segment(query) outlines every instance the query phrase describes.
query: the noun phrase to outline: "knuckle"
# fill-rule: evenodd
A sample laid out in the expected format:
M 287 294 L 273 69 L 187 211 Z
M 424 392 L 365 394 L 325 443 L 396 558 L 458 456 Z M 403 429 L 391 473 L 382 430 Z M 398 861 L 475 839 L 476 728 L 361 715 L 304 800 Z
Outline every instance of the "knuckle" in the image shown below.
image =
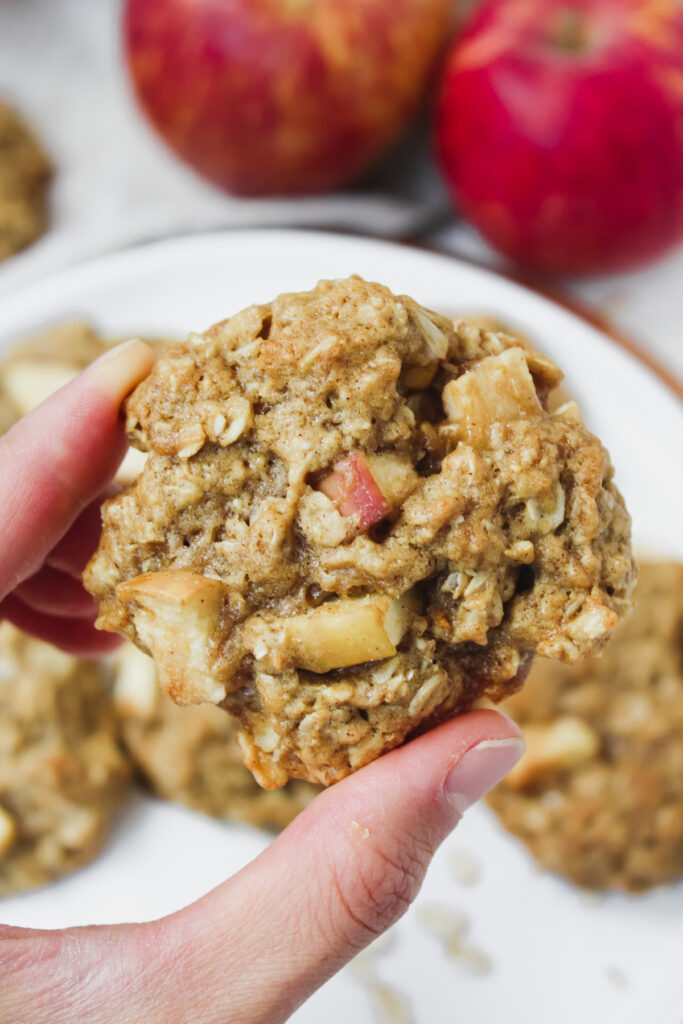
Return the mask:
M 345 942 L 353 947 L 361 948 L 388 928 L 402 916 L 417 896 L 434 848 L 422 838 L 405 834 L 391 844 L 361 845 L 355 858 L 341 870 L 335 865 L 332 872 L 335 896 L 340 909 L 339 919 Z

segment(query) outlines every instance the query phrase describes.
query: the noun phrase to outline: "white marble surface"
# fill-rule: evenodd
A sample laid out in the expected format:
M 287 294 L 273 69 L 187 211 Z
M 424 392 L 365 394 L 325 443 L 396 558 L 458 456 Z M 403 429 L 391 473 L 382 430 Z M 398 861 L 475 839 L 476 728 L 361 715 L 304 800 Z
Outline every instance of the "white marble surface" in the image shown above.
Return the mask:
M 472 230 L 450 215 L 443 188 L 426 158 L 427 132 L 415 134 L 416 146 L 405 146 L 361 187 L 342 195 L 291 202 L 235 200 L 203 182 L 170 155 L 144 123 L 133 102 L 120 59 L 118 25 L 121 0 L 0 0 L 0 94 L 13 100 L 36 127 L 53 156 L 57 169 L 52 195 L 52 230 L 29 250 L 0 265 L 0 298 L 45 273 L 100 252 L 151 238 L 215 227 L 259 225 L 283 225 L 335 227 L 394 237 L 415 237 L 436 247 L 498 266 L 497 258 Z M 562 288 L 597 307 L 672 371 L 683 379 L 683 248 L 645 271 L 584 281 L 560 282 Z

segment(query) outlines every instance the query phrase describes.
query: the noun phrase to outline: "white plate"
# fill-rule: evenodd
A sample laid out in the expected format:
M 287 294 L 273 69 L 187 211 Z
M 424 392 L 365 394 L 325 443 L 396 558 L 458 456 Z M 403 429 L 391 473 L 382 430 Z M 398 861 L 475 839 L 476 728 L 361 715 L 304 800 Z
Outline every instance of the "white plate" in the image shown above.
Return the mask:
M 352 237 L 280 231 L 237 231 L 170 240 L 115 254 L 66 271 L 3 300 L 0 310 L 0 350 L 22 334 L 69 314 L 89 316 L 107 333 L 183 334 L 201 329 L 251 303 L 268 300 L 281 291 L 310 288 L 319 278 L 361 273 L 442 312 L 488 311 L 518 327 L 564 367 L 569 391 L 580 400 L 587 422 L 611 450 L 617 479 L 633 515 L 635 538 L 639 548 L 683 558 L 681 452 L 683 417 L 678 401 L 654 375 L 597 331 L 545 299 L 487 271 L 420 250 Z M 434 860 L 418 903 L 437 902 L 464 910 L 471 920 L 471 942 L 491 956 L 493 971 L 476 977 L 443 955 L 433 938 L 421 930 L 413 908 L 396 928 L 396 941 L 377 963 L 385 980 L 409 997 L 417 1024 L 534 1024 L 618 1021 L 623 1024 L 682 1024 L 683 883 L 634 898 L 615 894 L 593 903 L 559 879 L 538 873 L 524 849 L 502 831 L 486 808 L 475 808 Z M 51 887 L 0 902 L 0 917 L 5 923 L 43 927 L 152 918 L 182 906 L 246 863 L 267 842 L 259 831 L 217 823 L 176 807 L 141 797 L 130 807 L 106 852 L 91 866 Z M 296 1024 L 336 1024 L 374 1019 L 362 984 L 344 970 L 294 1016 Z M 456 883 L 449 871 L 449 850 L 470 850 L 481 866 L 480 882 L 467 888 Z

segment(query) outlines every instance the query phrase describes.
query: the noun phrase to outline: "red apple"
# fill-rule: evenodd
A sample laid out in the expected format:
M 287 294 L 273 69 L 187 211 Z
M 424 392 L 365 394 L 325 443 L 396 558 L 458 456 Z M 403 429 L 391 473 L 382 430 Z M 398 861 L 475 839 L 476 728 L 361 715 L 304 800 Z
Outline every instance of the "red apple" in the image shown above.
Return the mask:
M 382 518 L 387 513 L 388 505 L 363 455 L 354 452 L 335 465 L 331 473 L 326 476 L 319 485 L 321 491 L 335 503 L 340 513 L 345 516 L 359 515 L 362 528 L 367 529 Z
M 229 191 L 243 195 L 286 194 L 327 191 L 343 185 L 367 168 L 401 133 L 414 114 L 443 43 L 449 20 L 450 0 L 127 0 L 124 17 L 124 44 L 131 76 L 142 108 L 170 147 L 203 175 Z
M 437 114 L 437 144 L 441 166 L 458 208 L 494 246 L 519 263 L 545 271 L 565 273 L 612 271 L 645 263 L 683 239 L 683 4 L 670 0 L 487 0 L 474 14 L 447 60 Z

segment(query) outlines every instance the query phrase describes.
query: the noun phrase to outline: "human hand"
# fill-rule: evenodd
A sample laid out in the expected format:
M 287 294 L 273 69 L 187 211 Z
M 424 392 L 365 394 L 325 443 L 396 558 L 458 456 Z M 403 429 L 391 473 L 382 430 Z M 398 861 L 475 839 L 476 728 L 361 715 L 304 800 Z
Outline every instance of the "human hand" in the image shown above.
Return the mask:
M 0 615 L 24 631 L 80 656 L 106 652 L 118 644 L 116 636 L 95 631 L 96 604 L 81 584 L 81 574 L 98 541 L 101 529 L 100 510 L 101 500 L 127 448 L 120 413 L 121 401 L 153 367 L 155 357 L 148 345 L 134 339 L 106 353 L 77 378 L 21 420 L 0 439 L 0 478 L 6 483 L 0 492 Z
M 508 718 L 489 710 L 458 717 L 387 755 L 321 794 L 256 860 L 194 904 L 158 921 L 140 924 L 83 927 L 50 932 L 0 926 L 0 1020 L 5 1024 L 129 1024 L 276 1024 L 287 1019 L 302 1001 L 402 914 L 416 896 L 433 853 L 467 809 L 510 769 L 524 750 L 519 730 Z M 154 355 L 138 341 L 113 351 L 11 430 L 0 442 L 0 469 L 10 485 L 0 497 L 0 530 L 5 542 L 0 557 L 0 613 L 21 627 L 80 654 L 109 649 L 110 638 L 93 630 L 94 608 L 78 581 L 99 536 L 98 499 L 126 449 L 118 410 L 124 396 L 150 369 Z

